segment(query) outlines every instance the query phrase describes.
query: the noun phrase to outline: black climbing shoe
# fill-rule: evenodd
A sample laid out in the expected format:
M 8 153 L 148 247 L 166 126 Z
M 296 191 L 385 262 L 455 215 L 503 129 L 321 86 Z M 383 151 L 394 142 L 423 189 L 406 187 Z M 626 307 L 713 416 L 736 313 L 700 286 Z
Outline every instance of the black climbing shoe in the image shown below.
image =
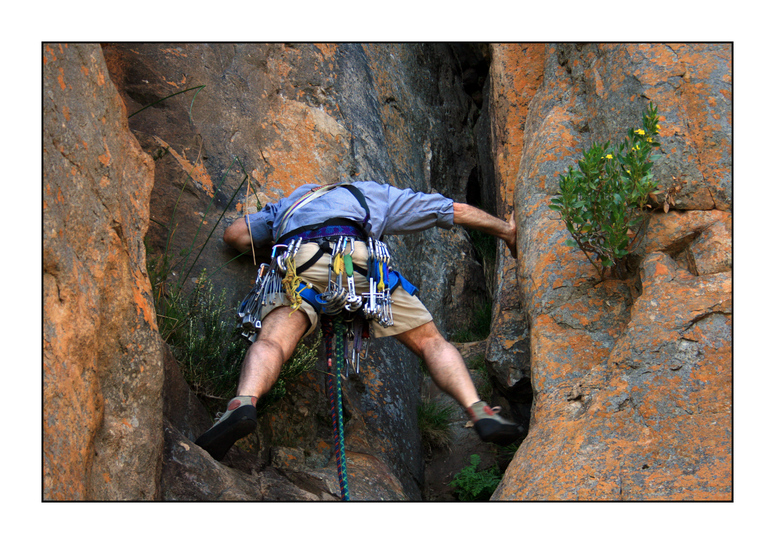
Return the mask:
M 225 413 L 217 415 L 218 419 L 212 427 L 197 439 L 195 443 L 209 453 L 215 459 L 220 462 L 235 442 L 253 432 L 257 425 L 257 412 L 249 397 L 238 397 L 231 400 Z
M 516 441 L 520 434 L 516 424 L 505 419 L 499 415 L 500 407 L 491 408 L 485 401 L 479 401 L 471 406 L 467 411 L 474 426 L 475 431 L 484 442 L 489 442 L 494 443 L 500 446 L 506 446 Z

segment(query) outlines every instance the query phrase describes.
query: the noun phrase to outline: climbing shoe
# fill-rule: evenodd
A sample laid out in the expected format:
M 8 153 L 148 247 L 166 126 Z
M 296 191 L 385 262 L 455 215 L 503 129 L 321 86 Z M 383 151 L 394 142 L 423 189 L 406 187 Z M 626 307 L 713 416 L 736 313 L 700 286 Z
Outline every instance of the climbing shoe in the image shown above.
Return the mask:
M 236 397 L 229 402 L 226 413 L 216 415 L 217 421 L 212 427 L 197 439 L 195 443 L 209 453 L 215 459 L 220 462 L 235 442 L 253 432 L 257 425 L 257 411 L 253 403 L 254 397 Z
M 485 442 L 490 442 L 502 446 L 506 446 L 514 442 L 519 436 L 518 426 L 498 415 L 501 409 L 500 407 L 491 408 L 485 401 L 479 401 L 467 409 L 470 418 L 474 425 L 475 430 L 481 439 Z

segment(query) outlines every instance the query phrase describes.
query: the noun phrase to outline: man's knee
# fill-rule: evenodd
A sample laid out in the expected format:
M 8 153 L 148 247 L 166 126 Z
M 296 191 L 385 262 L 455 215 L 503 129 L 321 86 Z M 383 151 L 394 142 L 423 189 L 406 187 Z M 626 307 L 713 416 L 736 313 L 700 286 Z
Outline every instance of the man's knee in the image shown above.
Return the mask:
M 447 343 L 432 321 L 431 321 L 420 326 L 395 336 L 398 340 L 419 356 L 431 349 L 438 349 L 440 343 Z
M 263 319 L 262 326 L 256 343 L 276 351 L 282 358 L 283 362 L 287 361 L 290 357 L 309 326 L 310 322 L 306 314 L 300 310 L 292 311 L 288 306 L 283 306 L 272 311 Z
M 262 332 L 251 346 L 250 349 L 262 354 L 263 357 L 270 357 L 284 363 L 288 360 L 293 353 L 295 346 L 291 346 L 286 342 L 282 342 L 276 337 L 272 337 Z

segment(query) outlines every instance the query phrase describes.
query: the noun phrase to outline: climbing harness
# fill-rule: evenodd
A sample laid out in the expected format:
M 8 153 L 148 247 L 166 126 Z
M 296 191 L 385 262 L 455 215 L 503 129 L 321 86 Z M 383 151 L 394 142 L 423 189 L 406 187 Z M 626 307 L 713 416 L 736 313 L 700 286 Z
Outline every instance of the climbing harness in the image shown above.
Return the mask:
M 261 325 L 260 316 L 263 307 L 277 303 L 283 294 L 289 298 L 293 312 L 301 306 L 302 301 L 308 302 L 319 315 L 336 315 L 343 312 L 352 313 L 369 322 L 373 321 L 384 327 L 391 327 L 394 323 L 392 309 L 392 293 L 400 286 L 410 295 L 415 295 L 418 289 L 399 273 L 390 267 L 391 255 L 386 244 L 371 237 L 367 238 L 368 260 L 365 269 L 352 262 L 357 236 L 336 236 L 323 239 L 314 239 L 319 245 L 318 251 L 304 264 L 297 266 L 295 256 L 305 239 L 301 237 L 273 246 L 269 265 L 262 263 L 259 268 L 254 287 L 239 306 L 238 315 L 243 334 L 249 341 L 254 342 Z M 301 274 L 316 263 L 324 254 L 330 254 L 326 291 L 319 292 L 311 285 L 301 280 Z M 357 293 L 355 283 L 355 272 L 367 278 L 369 286 L 368 292 Z
M 417 289 L 390 267 L 390 254 L 386 244 L 368 235 L 370 211 L 364 195 L 352 184 L 340 183 L 315 187 L 300 197 L 284 211 L 278 222 L 277 239 L 272 251 L 270 263 L 260 265 L 254 286 L 240 305 L 238 312 L 242 333 L 251 342 L 255 341 L 261 325 L 261 310 L 268 304 L 275 304 L 283 294 L 288 297 L 293 312 L 306 300 L 320 315 L 335 315 L 341 312 L 356 313 L 367 321 L 374 320 L 384 327 L 393 325 L 391 292 L 400 284 L 413 295 Z M 285 232 L 291 215 L 313 200 L 336 188 L 344 188 L 354 196 L 365 212 L 362 224 L 347 220 L 335 219 Z M 310 285 L 302 282 L 300 274 L 315 263 L 324 253 L 330 253 L 328 285 L 324 293 L 319 293 Z M 296 267 L 295 256 L 304 241 L 323 241 L 318 252 L 304 265 Z M 368 241 L 368 263 L 366 271 L 352 263 L 356 240 Z M 369 278 L 369 293 L 357 293 L 354 276 L 355 271 Z
M 334 447 L 342 500 L 349 500 L 345 451 L 342 379 L 349 379 L 350 369 L 359 374 L 361 360 L 368 356 L 372 322 L 388 328 L 393 325 L 392 301 L 391 294 L 399 285 L 412 296 L 418 289 L 390 267 L 391 256 L 387 245 L 371 236 L 369 223 L 370 213 L 363 194 L 349 183 L 315 187 L 295 201 L 279 219 L 270 264 L 261 263 L 253 288 L 237 309 L 243 335 L 251 342 L 255 341 L 261 326 L 260 315 L 265 306 L 277 303 L 279 298 L 287 296 L 293 312 L 306 300 L 320 316 L 327 359 L 327 388 L 334 430 Z M 347 220 L 335 219 L 285 232 L 290 216 L 309 202 L 338 187 L 349 190 L 365 210 L 365 218 L 362 224 Z M 300 275 L 319 260 L 325 253 L 330 255 L 326 289 L 321 293 L 315 287 L 302 281 Z M 297 267 L 295 256 L 302 244 L 307 241 L 318 243 L 318 250 L 307 262 Z M 360 241 L 367 244 L 368 260 L 365 269 L 354 263 L 355 244 Z M 355 281 L 355 272 L 368 279 L 369 290 L 365 293 L 357 293 Z

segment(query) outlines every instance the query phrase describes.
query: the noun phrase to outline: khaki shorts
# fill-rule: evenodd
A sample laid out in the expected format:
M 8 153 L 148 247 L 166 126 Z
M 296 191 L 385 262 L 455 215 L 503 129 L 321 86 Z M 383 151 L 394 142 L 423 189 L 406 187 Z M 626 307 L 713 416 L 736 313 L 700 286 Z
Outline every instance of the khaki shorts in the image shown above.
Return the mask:
M 372 329 L 374 337 L 385 337 L 397 335 L 420 326 L 433 320 L 431 314 L 417 297 L 407 293 L 400 284 L 391 294 L 392 302 L 392 313 L 394 324 L 389 327 L 383 327 L 376 320 L 372 321 Z M 329 278 L 329 264 L 332 256 L 324 253 L 315 264 L 301 274 L 302 282 L 313 285 L 321 294 L 327 289 Z M 305 243 L 300 246 L 295 258 L 297 268 L 302 266 L 318 252 L 319 246 L 315 243 Z M 353 263 L 363 269 L 367 269 L 368 253 L 367 245 L 363 242 L 356 241 L 353 256 Z M 305 337 L 316 329 L 319 317 L 314 308 L 308 302 L 304 301 L 298 311 L 304 311 L 311 323 Z M 292 305 L 284 293 L 274 304 L 267 303 L 260 315 L 261 320 L 273 310 L 279 307 Z M 360 295 L 369 291 L 368 278 L 355 271 L 354 276 L 356 292 Z

